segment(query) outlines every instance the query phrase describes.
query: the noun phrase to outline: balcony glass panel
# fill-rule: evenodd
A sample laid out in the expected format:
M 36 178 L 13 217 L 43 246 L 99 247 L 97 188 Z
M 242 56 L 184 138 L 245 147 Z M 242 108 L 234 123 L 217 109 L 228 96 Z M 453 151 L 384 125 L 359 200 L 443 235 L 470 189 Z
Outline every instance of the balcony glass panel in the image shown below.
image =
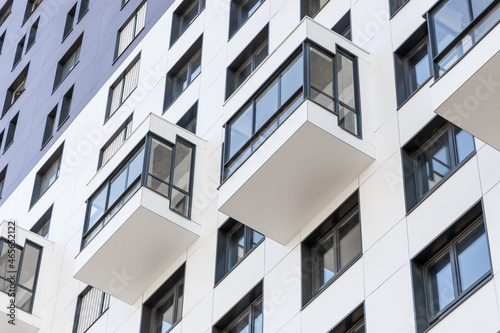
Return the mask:
M 164 141 L 149 134 L 142 145 L 135 150 L 110 177 L 96 192 L 88 201 L 87 208 L 87 215 L 82 243 L 82 248 L 86 246 L 96 235 L 126 203 L 141 186 L 145 186 L 167 198 L 171 198 L 170 209 L 188 218 L 190 214 L 192 191 L 193 154 L 194 146 L 185 140 L 179 139 L 175 145 Z M 170 172 L 172 164 L 175 172 Z
M 356 67 L 356 57 L 339 50 L 336 55 L 322 51 L 306 43 L 306 47 L 298 52 L 296 56 L 291 58 L 282 70 L 272 76 L 245 106 L 226 123 L 226 138 L 224 146 L 222 179 L 227 179 L 296 109 L 302 103 L 305 98 L 309 98 L 330 111 L 338 114 L 338 125 L 345 130 L 360 137 L 358 97 L 358 81 Z M 308 64 L 304 59 L 309 59 Z

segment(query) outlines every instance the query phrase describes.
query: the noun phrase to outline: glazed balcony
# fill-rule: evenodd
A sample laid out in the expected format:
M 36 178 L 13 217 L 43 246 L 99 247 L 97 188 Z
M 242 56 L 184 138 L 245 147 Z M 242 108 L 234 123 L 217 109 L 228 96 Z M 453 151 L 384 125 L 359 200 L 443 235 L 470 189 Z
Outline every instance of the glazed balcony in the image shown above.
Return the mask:
M 233 114 L 225 125 L 225 139 L 223 150 L 222 183 L 219 190 L 219 210 L 282 244 L 286 244 L 293 237 L 354 180 L 375 158 L 369 101 L 369 55 L 346 39 L 306 17 L 284 41 L 256 70 L 224 106 L 228 114 Z
M 201 172 L 195 170 L 195 161 L 203 163 L 206 142 L 191 133 L 152 114 L 141 124 L 108 163 L 99 173 L 110 175 L 105 180 L 93 179 L 89 185 L 98 187 L 87 202 L 87 209 L 82 240 L 82 249 L 76 258 L 75 278 L 130 304 L 137 300 L 146 289 L 200 236 L 200 215 L 192 212 L 194 184 L 200 182 Z

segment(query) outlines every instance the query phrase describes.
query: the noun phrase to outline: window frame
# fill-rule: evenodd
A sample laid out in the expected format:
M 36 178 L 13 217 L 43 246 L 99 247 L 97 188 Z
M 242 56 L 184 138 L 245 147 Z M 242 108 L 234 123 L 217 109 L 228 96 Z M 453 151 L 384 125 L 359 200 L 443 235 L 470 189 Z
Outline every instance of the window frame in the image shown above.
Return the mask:
M 389 11 L 390 17 L 388 18 L 392 19 L 410 0 L 389 0 L 388 2 L 389 6 Z M 395 6 L 394 3 L 396 1 L 397 1 L 397 4 Z
M 48 159 L 38 171 L 35 176 L 35 179 L 31 199 L 30 206 L 30 210 L 40 199 L 52 186 L 57 180 L 59 178 L 62 164 L 62 159 L 64 148 L 64 141 Z M 56 161 L 57 163 L 57 169 L 54 180 L 42 191 L 41 188 L 41 184 L 43 177 L 45 177 L 48 170 L 53 166 Z M 43 175 L 40 174 L 43 172 Z
M 311 2 L 316 1 L 320 2 L 321 0 L 301 0 L 300 7 L 300 17 L 302 20 L 305 16 L 309 16 L 311 18 L 315 18 L 315 17 L 330 1 L 331 0 L 326 0 L 324 4 L 319 6 L 317 11 L 313 14 L 311 14 Z
M 176 124 L 177 125 L 187 130 L 196 135 L 197 124 L 198 102 L 197 100 L 181 118 Z
M 109 308 L 110 302 L 110 295 L 104 292 L 89 285 L 79 294 L 77 298 L 77 302 L 74 319 L 72 333 L 78 333 L 78 325 L 80 317 L 81 312 L 81 308 L 84 297 L 93 289 L 102 292 L 101 300 L 99 304 L 99 314 L 95 320 L 86 328 L 81 332 L 86 332 L 106 313 Z M 104 308 L 106 304 L 104 303 L 108 302 L 106 308 Z
M 0 8 L 0 26 L 4 25 L 3 24 L 7 19 L 10 15 L 12 11 L 13 0 L 7 0 L 4 5 Z
M 101 169 L 114 155 L 119 149 L 127 140 L 130 136 L 132 132 L 132 126 L 133 114 L 131 114 L 119 128 L 115 132 L 101 148 L 99 154 L 99 158 L 98 162 L 97 171 Z M 124 131 L 125 131 L 123 140 L 119 146 L 114 153 L 113 152 L 105 162 L 104 160 L 104 153 L 115 141 L 120 135 Z
M 62 42 L 66 41 L 65 40 L 73 30 L 73 28 L 75 24 L 76 13 L 77 7 L 78 2 L 75 2 L 75 3 L 67 13 L 64 27 L 63 34 Z
M 5 182 L 7 171 L 8 164 L 0 171 L 0 199 L 2 199 L 4 190 L 5 188 Z
M 453 124 L 448 122 L 439 116 L 436 116 L 428 123 L 412 138 L 401 148 L 403 164 L 403 175 L 405 195 L 406 213 L 409 214 L 437 189 L 476 154 L 475 138 L 471 134 L 474 149 L 459 162 L 455 133 L 457 129 L 461 129 Z M 420 194 L 418 165 L 417 162 L 418 157 L 439 140 L 446 131 L 448 134 L 448 144 L 450 149 L 451 163 L 452 165 L 449 172 L 431 188 L 426 193 Z
M 57 65 L 54 81 L 53 90 L 54 93 L 58 88 L 71 73 L 74 69 L 79 63 L 81 58 L 81 54 L 84 34 L 83 32 L 75 41 L 68 50 L 59 61 Z M 64 74 L 65 69 L 69 62 L 74 56 L 74 60 L 75 59 L 69 69 L 66 70 L 66 74 Z
M 39 16 L 35 22 L 34 22 L 30 28 L 30 31 L 28 37 L 27 45 L 26 49 L 25 54 L 29 51 L 35 42 L 38 29 L 39 21 L 40 21 L 40 17 Z
M 206 0 L 186 0 L 179 5 L 173 13 L 172 23 L 169 48 L 171 48 L 180 38 L 184 33 L 194 22 L 198 17 L 202 13 L 206 6 Z M 197 2 L 198 11 L 189 24 L 185 25 L 184 19 L 186 15 L 193 7 Z
M 30 231 L 39 235 L 49 240 L 50 226 L 52 218 L 53 206 L 52 204 L 50 207 L 38 220 L 31 228 Z M 44 235 L 40 234 L 48 223 L 47 233 Z
M 132 13 L 129 17 L 118 30 L 116 36 L 116 40 L 114 53 L 113 60 L 113 66 L 121 56 L 132 44 L 146 27 L 147 0 L 143 0 Z M 134 21 L 133 26 L 133 31 L 132 38 L 129 43 L 125 46 L 120 53 L 120 42 L 121 34 L 125 29 L 131 22 L 132 20 Z M 144 25 L 137 31 L 138 14 L 144 9 Z
M 342 36 L 352 42 L 352 30 L 351 19 L 351 15 L 350 8 L 337 22 L 332 28 L 331 30 Z
M 42 2 L 42 0 L 27 0 L 27 3 L 24 15 L 24 17 L 22 25 L 24 25 L 26 22 L 40 5 Z
M 9 123 L 7 134 L 5 140 L 5 146 L 3 152 L 5 153 L 13 143 L 18 122 L 20 112 L 18 112 L 11 120 Z
M 249 15 L 247 15 L 245 19 L 242 19 L 242 10 L 245 5 L 251 0 L 231 0 L 230 3 L 229 31 L 228 41 L 232 39 L 232 38 L 241 28 L 258 10 L 266 0 L 257 0 L 256 6 L 254 8 L 256 9 Z
M 266 236 L 238 221 L 230 217 L 217 231 L 217 235 L 216 266 L 214 284 L 216 286 L 220 283 L 262 243 L 266 240 Z M 244 228 L 244 252 L 242 257 L 231 266 L 229 264 L 229 253 L 230 249 L 229 245 L 230 239 L 230 235 L 240 228 Z M 263 237 L 251 247 L 251 240 L 252 232 L 257 232 Z
M 493 268 L 491 256 L 491 250 L 486 221 L 484 217 L 484 212 L 482 199 L 473 205 L 447 228 L 429 243 L 418 253 L 410 260 L 413 295 L 415 311 L 415 320 L 417 333 L 422 333 L 427 331 L 433 327 L 493 278 Z M 430 306 L 428 267 L 435 263 L 445 255 L 449 253 L 450 248 L 462 240 L 472 235 L 478 228 L 482 228 L 486 239 L 486 249 L 488 253 L 488 260 L 490 268 L 486 273 L 476 279 L 468 288 L 457 294 L 457 283 L 460 283 L 459 277 L 457 281 L 458 268 L 452 262 L 457 260 L 456 254 L 450 258 L 454 292 L 454 297 L 450 302 L 435 314 L 432 315 Z
M 12 70 L 21 62 L 23 54 L 24 48 L 26 41 L 26 34 L 25 34 L 18 43 L 17 45 L 13 63 Z
M 327 332 L 330 333 L 351 333 L 358 329 L 362 324 L 365 325 L 365 332 L 366 330 L 366 322 L 364 306 L 364 301 L 353 310 L 336 324 L 332 329 Z
M 9 111 L 14 103 L 19 99 L 26 89 L 27 78 L 29 73 L 29 68 L 30 64 L 29 62 L 16 78 L 7 90 L 5 99 L 4 106 L 0 120 Z M 17 91 L 21 88 L 20 92 Z
M 306 307 L 345 272 L 363 256 L 362 229 L 361 214 L 358 190 L 348 198 L 309 235 L 301 242 L 302 299 L 301 302 L 302 310 Z M 333 276 L 324 282 L 316 290 L 314 284 L 315 264 L 313 251 L 315 247 L 327 237 L 330 236 L 337 237 L 337 241 L 334 240 L 334 244 L 333 249 L 335 257 L 335 271 Z M 340 256 L 338 230 L 347 223 L 349 223 L 357 213 L 357 225 L 359 225 L 359 241 L 360 247 L 358 253 L 342 266 L 340 264 Z

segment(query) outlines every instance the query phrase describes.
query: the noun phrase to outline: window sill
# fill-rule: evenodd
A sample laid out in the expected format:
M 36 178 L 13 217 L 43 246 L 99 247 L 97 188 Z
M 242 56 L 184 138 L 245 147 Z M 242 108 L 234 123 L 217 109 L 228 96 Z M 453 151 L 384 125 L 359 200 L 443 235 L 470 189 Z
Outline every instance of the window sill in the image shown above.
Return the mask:
M 199 13 L 194 17 L 192 21 L 186 28 L 183 32 L 178 35 L 174 40 L 170 42 L 169 49 L 173 47 L 176 42 L 180 39 L 189 28 L 190 27 L 191 27 L 200 15 L 204 12 L 205 8 L 204 6 Z
M 234 271 L 250 254 L 261 244 L 265 241 L 266 237 L 264 236 L 250 251 L 246 254 L 229 270 L 228 270 L 222 278 L 214 284 L 214 288 L 215 288 L 223 282 L 226 278 L 226 277 L 230 275 L 230 273 Z
M 12 142 L 11 142 L 7 145 L 6 146 L 4 149 L 3 153 L 1 154 L 5 154 L 10 147 L 11 147 L 14 142 L 13 140 Z
M 49 143 L 52 140 L 53 136 L 52 134 L 42 145 L 40 149 L 41 152 Z
M 55 131 L 58 131 L 63 127 L 70 117 L 69 114 L 58 126 L 57 130 Z
M 61 42 L 62 45 L 64 42 L 74 29 L 75 28 L 71 28 L 63 37 L 62 41 Z
M 21 97 L 24 93 L 24 91 L 27 89 L 25 88 L 14 102 L 9 106 L 5 109 L 3 110 L 2 115 L 0 118 L 0 120 L 5 116 L 12 107 Z
M 14 70 L 18 65 L 21 61 L 22 60 L 22 56 L 17 62 L 15 62 L 11 70 L 12 73 Z
M 407 207 L 407 211 L 406 216 L 410 215 L 416 208 L 420 205 L 445 182 L 450 178 L 464 165 L 476 155 L 476 151 L 474 147 L 474 151 L 468 156 L 459 164 L 458 165 L 455 170 L 450 171 L 450 173 L 444 177 L 430 190 L 420 199 L 418 201 L 414 206 L 409 209 Z
M 7 21 L 8 18 L 12 12 L 12 9 L 11 9 L 4 19 L 4 21 L 3 21 L 1 25 L 0 23 L 0 28 L 5 22 L 6 21 Z
M 355 257 L 343 268 L 334 276 L 321 287 L 306 303 L 302 305 L 301 310 L 302 311 L 317 298 L 325 290 L 330 286 L 342 275 L 351 267 L 362 257 L 363 253 L 362 251 Z
M 40 194 L 38 198 L 32 203 L 31 203 L 29 208 L 28 211 L 30 211 L 37 203 L 43 196 L 43 195 L 49 191 L 49 190 L 58 179 L 59 177 L 58 175 L 57 177 L 47 188 L 44 192 Z
M 421 333 L 427 333 L 432 329 L 441 321 L 463 303 L 471 296 L 482 287 L 486 284 L 493 279 L 493 273 L 491 269 L 490 271 L 481 277 L 478 282 L 465 293 L 453 302 L 435 319 L 433 321 L 426 330 Z
M 410 1 L 411 0 L 408 0 L 400 6 L 395 12 L 390 15 L 389 20 L 390 20 L 400 12 Z
M 31 44 L 27 46 L 27 48 L 25 52 L 26 55 L 30 49 L 31 49 L 34 44 L 35 44 L 36 40 L 34 40 Z
M 432 75 L 431 74 L 421 85 L 421 86 L 411 93 L 401 104 L 397 106 L 396 110 L 399 111 L 404 105 L 426 85 L 432 79 Z M 432 86 L 433 82 L 431 85 Z
M 84 13 L 81 14 L 81 16 L 79 16 L 77 21 L 76 24 L 79 24 L 80 22 L 85 16 L 89 10 L 89 8 L 87 8 Z

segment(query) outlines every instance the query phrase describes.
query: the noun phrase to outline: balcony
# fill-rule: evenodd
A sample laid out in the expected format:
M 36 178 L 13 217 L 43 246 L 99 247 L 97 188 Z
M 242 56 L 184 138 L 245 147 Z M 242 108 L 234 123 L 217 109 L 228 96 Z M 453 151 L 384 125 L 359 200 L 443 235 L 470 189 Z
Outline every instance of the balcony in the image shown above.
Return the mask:
M 500 122 L 500 47 L 498 43 L 500 39 L 500 27 L 498 23 L 500 19 L 500 1 L 494 1 L 476 15 L 476 7 L 474 7 L 470 18 L 466 17 L 460 20 L 470 20 L 469 25 L 438 54 L 434 60 L 435 76 L 441 76 L 431 87 L 431 91 L 434 108 L 434 112 L 500 151 L 500 132 L 497 127 Z M 431 37 L 436 52 L 440 50 L 440 45 L 450 39 L 437 40 Z M 439 7 L 430 12 L 430 17 L 436 17 L 443 8 Z
M 308 223 L 353 181 L 374 160 L 375 154 L 369 102 L 369 55 L 346 39 L 306 17 L 278 48 L 262 64 L 232 97 L 237 101 L 249 97 L 240 109 L 232 99 L 224 106 L 228 114 L 233 114 L 225 125 L 225 141 L 223 149 L 222 184 L 219 190 L 219 210 L 282 244 L 288 243 Z
M 23 333 L 39 332 L 41 322 L 41 317 L 45 300 L 45 294 L 49 277 L 49 272 L 53 249 L 53 242 L 16 225 L 14 234 L 12 222 L 4 221 L 0 223 L 0 313 L 2 319 L 0 323 L 0 332 Z M 9 308 L 12 299 L 9 295 L 11 287 L 15 289 L 16 296 L 15 309 Z M 13 325 L 8 321 L 14 319 L 8 315 L 14 311 L 15 320 Z M 15 276 L 16 282 L 11 284 L 11 275 Z M 15 241 L 13 241 L 13 235 L 15 235 Z
M 150 115 L 134 132 L 131 136 L 88 185 L 95 190 L 87 202 L 87 210 L 82 241 L 82 251 L 76 256 L 75 278 L 130 304 L 134 303 L 146 290 L 200 235 L 200 212 L 192 210 L 193 194 L 199 191 L 202 175 L 202 171 L 195 171 L 195 163 L 204 163 L 206 142 L 189 132 L 154 115 Z M 108 175 L 103 181 L 104 175 Z

